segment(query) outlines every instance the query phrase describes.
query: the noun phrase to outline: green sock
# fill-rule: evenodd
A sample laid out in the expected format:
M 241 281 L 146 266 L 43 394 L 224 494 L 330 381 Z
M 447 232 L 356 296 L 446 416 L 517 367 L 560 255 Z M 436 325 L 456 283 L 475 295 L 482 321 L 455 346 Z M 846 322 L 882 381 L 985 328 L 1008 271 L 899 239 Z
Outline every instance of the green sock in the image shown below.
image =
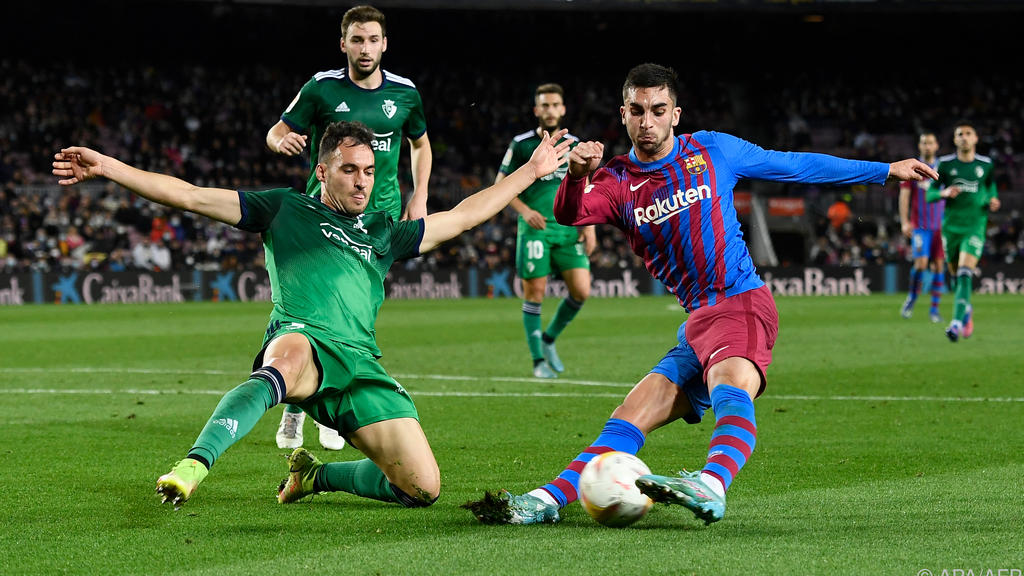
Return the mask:
M 555 340 L 565 328 L 576 316 L 583 304 L 584 303 L 574 300 L 571 296 L 564 299 L 557 308 L 556 313 L 554 317 L 545 331 L 545 333 L 551 341 Z
M 194 458 L 211 467 L 219 456 L 231 445 L 251 431 L 257 422 L 278 400 L 274 388 L 268 381 L 261 378 L 251 378 L 224 395 L 188 453 L 188 457 Z
M 314 489 L 318 492 L 342 491 L 364 497 L 387 502 L 399 502 L 393 492 L 389 481 L 383 472 L 368 458 L 356 461 L 326 463 L 319 471 L 314 481 Z
M 532 359 L 535 361 L 543 358 L 542 348 L 541 317 L 541 303 L 537 302 L 524 301 L 522 306 L 523 316 L 523 322 L 525 330 L 527 342 Z
M 289 413 L 295 414 L 302 413 L 302 409 L 295 405 L 286 403 L 284 406 L 284 412 Z
M 958 269 L 957 276 L 954 304 L 954 319 L 963 321 L 969 304 L 972 290 L 973 271 L 968 268 L 962 267 Z

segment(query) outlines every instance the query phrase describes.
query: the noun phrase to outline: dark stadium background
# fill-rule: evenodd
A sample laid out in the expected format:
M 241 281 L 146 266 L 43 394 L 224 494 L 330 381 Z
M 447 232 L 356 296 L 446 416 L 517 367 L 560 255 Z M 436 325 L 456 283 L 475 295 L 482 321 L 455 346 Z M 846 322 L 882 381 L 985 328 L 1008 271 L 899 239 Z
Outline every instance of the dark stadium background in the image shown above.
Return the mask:
M 717 2 L 540 2 L 379 2 L 388 17 L 389 49 L 383 67 L 414 80 L 423 95 L 434 154 L 430 211 L 443 209 L 490 182 L 509 138 L 535 125 L 530 111 L 532 87 L 553 80 L 567 87 L 568 125 L 579 137 L 606 141 L 617 154 L 629 149 L 616 112 L 622 79 L 629 67 L 646 60 L 674 66 L 683 82 L 681 132 L 708 128 L 731 132 L 770 148 L 811 150 L 885 161 L 916 155 L 915 132 L 924 127 L 938 132 L 943 154 L 952 152 L 951 123 L 964 116 L 976 122 L 982 139 L 978 152 L 995 156 L 1003 210 L 995 215 L 984 262 L 1010 264 L 1024 256 L 1019 210 L 1024 206 L 1024 84 L 1017 61 L 1024 3 L 1002 1 L 798 2 L 724 0 Z M 58 252 L 68 223 L 42 227 L 47 238 L 32 243 L 46 214 L 26 215 L 28 207 L 56 194 L 47 168 L 51 151 L 73 141 L 116 154 L 140 166 L 226 187 L 296 185 L 305 177 L 303 162 L 275 156 L 265 149 L 264 133 L 312 72 L 345 66 L 337 46 L 340 17 L 349 4 L 261 2 L 14 2 L 0 8 L 5 31 L 0 37 L 0 180 L 2 184 L 0 237 L 7 238 L 8 259 L 0 259 L 0 271 L 63 270 L 90 266 Z M 899 238 L 894 186 L 845 189 L 749 184 L 742 187 L 760 198 L 803 198 L 804 216 L 769 215 L 767 222 L 780 266 L 906 264 L 906 242 Z M 473 267 L 491 270 L 511 264 L 515 218 L 506 213 L 487 226 L 417 265 L 430 269 Z M 220 232 L 227 256 L 212 257 L 202 242 L 206 223 L 185 218 L 170 244 L 175 269 L 200 265 L 215 269 L 243 268 L 260 262 L 258 239 Z M 103 241 L 125 249 L 152 232 L 153 219 L 168 216 L 144 206 L 108 219 L 120 230 Z M 595 267 L 620 268 L 635 264 L 614 230 L 603 233 Z M 847 194 L 854 216 L 847 230 L 827 235 L 826 209 Z M 169 162 L 164 146 L 190 145 L 193 155 L 183 163 Z M 100 186 L 81 193 L 119 200 L 126 194 Z M 198 131 L 184 127 L 189 117 L 199 122 Z M 73 210 L 64 220 L 82 220 Z

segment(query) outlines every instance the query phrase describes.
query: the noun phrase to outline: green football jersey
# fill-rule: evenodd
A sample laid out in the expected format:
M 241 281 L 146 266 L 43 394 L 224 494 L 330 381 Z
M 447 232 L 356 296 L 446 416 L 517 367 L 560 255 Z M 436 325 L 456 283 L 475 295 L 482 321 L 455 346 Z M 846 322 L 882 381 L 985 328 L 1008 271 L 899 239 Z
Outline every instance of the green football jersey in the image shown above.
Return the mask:
M 280 118 L 296 132 L 308 132 L 311 170 L 305 192 L 312 197 L 319 192 L 320 184 L 315 175 L 320 140 L 329 123 L 340 121 L 360 121 L 372 130 L 374 137 L 372 142 L 375 158 L 375 182 L 366 212 L 388 211 L 397 222 L 402 213 L 402 197 L 398 180 L 398 168 L 403 137 L 417 139 L 427 132 L 422 100 L 412 81 L 383 70 L 383 84 L 376 89 L 366 90 L 354 84 L 344 69 L 318 72 L 303 87 Z
M 380 351 L 375 341 L 375 322 L 384 298 L 384 279 L 394 260 L 417 257 L 423 232 L 423 220 L 395 222 L 388 212 L 364 213 L 356 217 L 339 214 L 321 203 L 319 197 L 310 197 L 294 189 L 275 189 L 259 192 L 239 192 L 242 217 L 236 228 L 262 234 L 274 306 L 271 319 L 286 319 L 302 323 L 323 333 L 329 339 L 380 356 Z
M 553 173 L 537 180 L 517 197 L 528 206 L 543 215 L 546 221 L 547 226 L 562 226 L 556 222 L 553 212 L 554 200 L 558 189 L 567 172 L 567 164 L 563 164 Z M 542 140 L 536 129 L 515 136 L 504 156 L 499 171 L 506 175 L 510 174 L 520 167 L 528 162 L 534 151 Z M 568 133 L 563 139 L 572 141 L 573 148 L 578 142 L 578 138 Z M 520 230 L 525 224 L 525 220 L 520 216 Z
M 986 227 L 989 201 L 997 195 L 993 174 L 993 164 L 990 158 L 975 154 L 975 161 L 967 163 L 959 160 L 955 154 L 939 157 L 939 163 L 936 169 L 940 177 L 930 185 L 928 192 L 929 200 L 937 199 L 942 187 L 957 185 L 961 191 L 956 198 L 946 199 L 942 225 L 943 229 L 959 233 L 973 233 Z

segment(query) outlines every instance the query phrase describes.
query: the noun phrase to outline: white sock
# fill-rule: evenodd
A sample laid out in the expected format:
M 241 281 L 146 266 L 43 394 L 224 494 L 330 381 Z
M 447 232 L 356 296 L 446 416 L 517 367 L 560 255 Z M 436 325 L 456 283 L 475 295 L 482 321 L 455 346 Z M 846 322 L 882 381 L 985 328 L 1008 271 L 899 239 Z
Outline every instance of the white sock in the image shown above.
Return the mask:
M 529 492 L 528 495 L 533 496 L 542 500 L 545 504 L 551 505 L 558 506 L 558 502 L 545 490 L 538 488 Z
M 702 472 L 700 476 L 701 481 L 719 497 L 724 498 L 725 494 L 725 490 L 721 481 L 712 475 Z

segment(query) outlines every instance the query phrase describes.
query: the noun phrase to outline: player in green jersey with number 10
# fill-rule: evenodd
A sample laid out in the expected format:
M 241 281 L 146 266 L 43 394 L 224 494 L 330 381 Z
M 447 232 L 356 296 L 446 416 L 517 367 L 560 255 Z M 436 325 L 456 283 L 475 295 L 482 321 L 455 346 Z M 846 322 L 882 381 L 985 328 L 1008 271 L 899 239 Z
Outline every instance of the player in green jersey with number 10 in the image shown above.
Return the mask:
M 371 131 L 360 123 L 339 122 L 326 127 L 315 173 L 321 184 L 321 195 L 312 198 L 291 188 L 254 192 L 199 187 L 169 176 L 139 170 L 85 147 L 64 148 L 54 157 L 53 172 L 66 187 L 101 175 L 152 202 L 197 213 L 263 236 L 274 305 L 265 337 L 248 379 L 224 395 L 184 459 L 157 480 L 157 492 L 177 507 L 189 499 L 220 455 L 252 429 L 263 414 L 282 400 L 299 406 L 320 423 L 337 430 L 367 459 L 324 464 L 300 446 L 289 456 L 289 475 L 279 487 L 278 502 L 291 503 L 315 492 L 344 491 L 368 498 L 415 507 L 431 505 L 440 493 L 440 473 L 409 393 L 378 364 L 380 352 L 375 341 L 375 322 L 384 297 L 384 278 L 394 261 L 418 256 L 494 216 L 531 183 L 564 165 L 569 146 L 562 131 L 543 138 L 529 161 L 500 183 L 464 199 L 455 208 L 411 221 L 395 222 L 387 212 L 366 212 L 373 190 L 375 165 Z
M 522 313 L 527 342 L 533 362 L 533 375 L 540 378 L 554 378 L 565 369 L 555 348 L 555 340 L 578 312 L 589 295 L 591 280 L 588 258 L 596 246 L 594 226 L 574 227 L 561 225 L 555 220 L 553 212 L 554 197 L 566 172 L 563 166 L 554 173 L 538 180 L 509 205 L 519 213 L 516 263 L 523 290 Z M 533 151 L 540 142 L 545 131 L 552 133 L 559 129 L 566 112 L 563 89 L 557 83 L 539 85 L 535 91 L 533 111 L 539 122 L 539 126 L 514 138 L 503 159 L 496 179 L 496 183 L 529 160 Z M 547 328 L 541 333 L 541 307 L 547 286 L 547 276 L 558 271 L 566 283 L 568 295 L 560 304 Z M 575 145 L 577 138 L 568 134 L 564 137 Z
M 432 158 L 422 101 L 412 81 L 382 69 L 379 64 L 387 47 L 386 22 L 383 13 L 371 6 L 357 6 L 345 12 L 341 25 L 341 50 L 347 57 L 347 68 L 318 72 L 306 83 L 267 135 L 266 142 L 271 150 L 289 156 L 301 154 L 309 138 L 310 143 L 311 167 L 306 189 L 308 195 L 319 193 L 320 183 L 315 174 L 318 142 L 328 124 L 337 121 L 358 121 L 370 127 L 373 133 L 372 145 L 376 164 L 375 184 L 367 211 L 388 211 L 396 221 L 401 218 L 416 219 L 426 216 L 427 187 L 432 164 Z M 279 447 L 291 449 L 303 445 L 302 429 L 305 414 L 289 403 L 285 408 L 276 438 Z M 408 138 L 414 190 L 403 215 L 398 168 L 403 137 Z M 325 449 L 340 450 L 346 443 L 332 430 L 319 426 L 320 443 Z
M 950 275 L 956 278 L 953 318 L 945 333 L 951 342 L 957 342 L 960 337 L 969 338 L 974 330 L 973 311 L 971 303 L 972 279 L 984 246 L 988 212 L 999 210 L 1000 204 L 993 176 L 993 164 L 990 158 L 975 153 L 979 136 L 970 122 L 962 121 L 955 126 L 954 141 L 957 153 L 941 157 L 936 170 L 940 177 L 927 189 L 928 202 L 946 200 L 942 224 L 942 237 Z

